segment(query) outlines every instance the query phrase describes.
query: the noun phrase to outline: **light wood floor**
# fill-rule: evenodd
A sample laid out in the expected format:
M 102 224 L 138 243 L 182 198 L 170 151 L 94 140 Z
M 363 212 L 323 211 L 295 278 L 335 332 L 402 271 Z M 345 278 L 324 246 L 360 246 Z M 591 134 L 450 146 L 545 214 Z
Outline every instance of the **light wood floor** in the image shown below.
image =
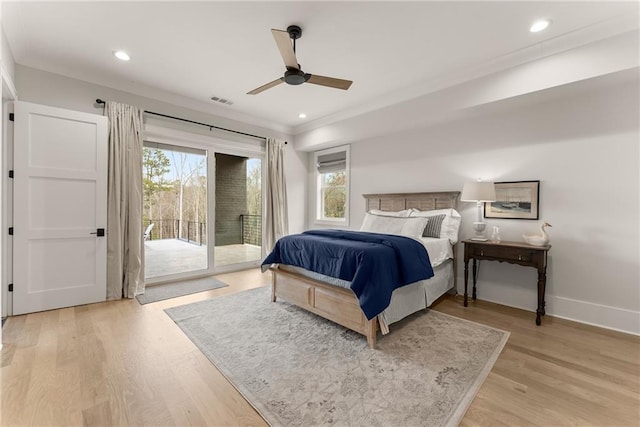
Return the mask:
M 219 275 L 230 287 L 142 306 L 132 299 L 64 309 L 9 318 L 4 328 L 0 381 L 1 403 L 0 421 L 3 426 L 26 425 L 50 426 L 99 425 L 162 425 L 265 426 L 264 421 L 163 312 L 165 308 L 269 284 L 271 274 L 255 270 Z M 535 327 L 533 313 L 478 301 L 465 309 L 457 298 L 449 297 L 435 304 L 436 310 L 510 331 L 509 341 L 462 422 L 461 426 L 636 426 L 640 425 L 640 338 L 549 317 L 544 318 L 542 327 Z

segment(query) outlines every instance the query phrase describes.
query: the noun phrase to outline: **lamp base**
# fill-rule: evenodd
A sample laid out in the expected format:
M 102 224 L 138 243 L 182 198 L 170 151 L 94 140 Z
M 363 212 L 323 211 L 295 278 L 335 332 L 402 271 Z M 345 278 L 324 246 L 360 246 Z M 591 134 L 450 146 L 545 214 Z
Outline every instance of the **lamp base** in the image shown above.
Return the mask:
M 486 223 L 479 221 L 477 221 L 473 223 L 473 227 L 475 231 L 475 235 L 474 236 L 470 238 L 470 240 L 475 241 L 483 241 L 483 242 L 488 240 L 484 235 L 484 231 L 486 227 Z

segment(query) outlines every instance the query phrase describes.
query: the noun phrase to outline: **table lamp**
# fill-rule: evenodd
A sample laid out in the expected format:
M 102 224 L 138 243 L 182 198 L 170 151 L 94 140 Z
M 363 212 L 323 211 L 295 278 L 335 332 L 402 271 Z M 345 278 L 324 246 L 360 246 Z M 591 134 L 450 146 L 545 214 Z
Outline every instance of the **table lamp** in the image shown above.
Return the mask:
M 477 213 L 476 222 L 473 223 L 473 227 L 476 233 L 470 240 L 479 241 L 487 241 L 487 238 L 483 234 L 487 224 L 482 221 L 482 203 L 496 201 L 496 196 L 495 187 L 493 182 L 468 182 L 464 183 L 463 190 L 461 196 L 461 201 L 477 202 Z

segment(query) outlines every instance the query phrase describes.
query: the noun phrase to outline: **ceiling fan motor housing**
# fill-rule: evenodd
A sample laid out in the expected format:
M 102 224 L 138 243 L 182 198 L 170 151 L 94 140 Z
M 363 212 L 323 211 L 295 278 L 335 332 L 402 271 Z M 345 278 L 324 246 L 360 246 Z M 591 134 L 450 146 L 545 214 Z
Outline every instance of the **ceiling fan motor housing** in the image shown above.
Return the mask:
M 287 84 L 294 85 L 299 85 L 307 81 L 310 77 L 310 75 L 305 73 L 301 70 L 292 68 L 288 68 L 284 75 L 284 80 Z

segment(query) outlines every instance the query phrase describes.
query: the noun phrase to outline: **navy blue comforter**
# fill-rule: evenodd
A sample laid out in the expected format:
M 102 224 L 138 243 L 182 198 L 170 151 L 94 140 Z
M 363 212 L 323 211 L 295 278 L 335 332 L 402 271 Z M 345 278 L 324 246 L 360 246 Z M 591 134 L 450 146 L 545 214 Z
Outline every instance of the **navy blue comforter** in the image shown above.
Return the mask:
M 364 313 L 369 320 L 381 313 L 390 303 L 393 290 L 414 282 L 431 278 L 434 274 L 426 249 L 421 243 L 413 239 L 401 236 L 363 232 L 336 230 L 310 230 L 300 234 L 286 236 L 278 240 L 273 250 L 262 263 L 263 271 L 272 264 L 285 264 L 299 267 L 325 275 L 351 282 L 351 288 L 357 297 Z

